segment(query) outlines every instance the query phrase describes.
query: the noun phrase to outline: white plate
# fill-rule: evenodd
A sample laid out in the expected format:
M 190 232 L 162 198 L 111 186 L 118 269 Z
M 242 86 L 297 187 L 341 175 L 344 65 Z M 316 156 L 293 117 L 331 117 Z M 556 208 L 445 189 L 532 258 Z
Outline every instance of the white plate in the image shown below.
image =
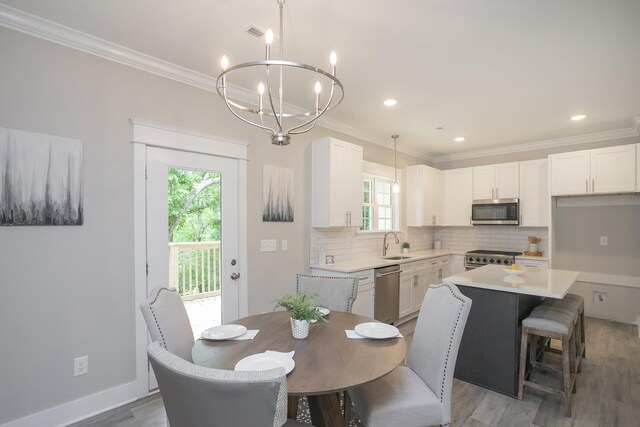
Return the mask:
M 517 270 L 507 269 L 509 268 L 504 268 L 503 271 L 507 274 L 517 276 L 521 275 L 525 270 L 521 268 L 522 269 Z
M 330 314 L 330 310 L 329 309 L 324 307 L 316 306 L 315 308 L 322 316 L 326 316 Z
M 258 354 L 251 355 L 242 359 L 235 365 L 234 370 L 239 371 L 260 371 L 272 369 L 279 367 L 283 367 L 288 375 L 294 368 L 295 364 L 293 358 L 280 356 L 264 353 L 260 353 Z
M 379 339 L 385 339 L 395 337 L 399 334 L 399 330 L 395 326 L 377 322 L 367 322 L 356 325 L 354 329 L 356 333 L 360 335 L 368 338 Z
M 317 306 L 313 307 L 324 317 L 326 317 L 329 313 L 330 315 L 330 311 L 328 308 Z M 312 323 L 312 324 L 317 322 L 317 320 L 311 320 L 310 323 Z
M 247 330 L 246 326 L 231 324 L 226 325 L 216 326 L 215 327 L 209 328 L 202 332 L 201 337 L 202 339 L 211 340 L 226 340 L 230 339 L 235 338 L 244 334 Z

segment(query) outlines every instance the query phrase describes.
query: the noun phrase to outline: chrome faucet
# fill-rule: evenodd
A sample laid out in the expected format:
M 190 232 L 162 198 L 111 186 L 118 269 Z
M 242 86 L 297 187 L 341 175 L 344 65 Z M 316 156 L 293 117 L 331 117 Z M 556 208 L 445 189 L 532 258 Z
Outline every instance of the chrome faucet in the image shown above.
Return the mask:
M 387 250 L 389 245 L 387 242 L 387 237 L 389 234 L 393 234 L 395 237 L 395 243 L 398 244 L 400 243 L 399 239 L 396 233 L 390 231 L 385 234 L 383 244 L 383 251 L 382 256 L 386 256 Z

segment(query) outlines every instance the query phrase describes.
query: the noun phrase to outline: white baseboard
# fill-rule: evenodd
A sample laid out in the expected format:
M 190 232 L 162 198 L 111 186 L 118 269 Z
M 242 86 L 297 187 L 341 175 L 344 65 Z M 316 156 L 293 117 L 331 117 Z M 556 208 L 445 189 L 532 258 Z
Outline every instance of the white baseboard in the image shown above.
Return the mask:
M 53 426 L 64 426 L 87 418 L 131 402 L 137 399 L 136 392 L 136 382 L 131 382 L 106 390 L 36 413 L 27 416 L 1 425 L 0 427 L 30 427 Z

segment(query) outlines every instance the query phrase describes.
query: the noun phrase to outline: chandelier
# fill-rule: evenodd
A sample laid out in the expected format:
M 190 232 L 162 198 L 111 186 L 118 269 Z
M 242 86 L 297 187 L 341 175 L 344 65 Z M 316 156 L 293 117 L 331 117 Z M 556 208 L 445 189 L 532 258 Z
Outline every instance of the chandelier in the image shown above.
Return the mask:
M 264 60 L 241 63 L 230 67 L 229 61 L 226 55 L 222 57 L 221 62 L 222 72 L 217 76 L 216 86 L 218 94 L 223 98 L 227 107 L 237 118 L 270 134 L 272 143 L 276 145 L 288 145 L 292 135 L 308 132 L 314 127 L 318 119 L 326 112 L 340 104 L 344 96 L 343 86 L 336 76 L 336 68 L 337 56 L 333 50 L 330 55 L 330 62 L 332 69 L 330 73 L 314 66 L 296 62 L 284 60 L 283 15 L 283 7 L 286 0 L 277 0 L 279 7 L 279 59 L 271 59 L 270 51 L 273 40 L 273 33 L 270 28 L 265 34 L 266 47 Z M 309 85 L 311 94 L 315 94 L 315 106 L 311 105 L 303 111 L 295 111 L 289 106 L 289 110 L 285 111 L 287 105 L 284 101 L 285 87 L 283 74 L 284 68 L 303 70 L 305 74 L 314 76 Z M 257 87 L 256 103 L 244 102 L 239 99 L 231 97 L 228 93 L 229 80 L 234 72 L 249 69 L 257 70 L 258 74 L 263 73 L 264 83 L 260 81 Z M 321 80 L 329 84 L 330 88 L 328 96 L 321 97 L 322 87 Z M 273 70 L 277 75 L 277 82 L 274 86 L 271 80 Z M 285 121 L 296 120 L 290 127 L 285 126 Z

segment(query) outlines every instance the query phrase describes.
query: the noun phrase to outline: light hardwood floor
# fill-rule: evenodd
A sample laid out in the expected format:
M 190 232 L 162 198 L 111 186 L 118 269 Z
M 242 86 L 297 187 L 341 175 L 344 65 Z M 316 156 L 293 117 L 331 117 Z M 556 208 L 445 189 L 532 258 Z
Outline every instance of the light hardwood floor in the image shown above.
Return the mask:
M 640 427 L 640 340 L 636 326 L 587 318 L 586 326 L 587 346 L 587 357 L 583 363 L 582 371 L 577 377 L 577 392 L 574 396 L 572 419 L 564 417 L 562 403 L 559 398 L 526 388 L 522 402 L 462 381 L 454 380 L 452 403 L 452 426 L 538 426 L 542 427 L 563 426 L 589 427 L 594 426 Z M 160 397 L 155 395 L 73 425 L 91 427 L 113 426 L 122 427 L 165 427 L 164 411 Z M 410 321 L 400 327 L 410 349 L 416 321 Z M 555 378 L 544 378 L 551 381 Z

